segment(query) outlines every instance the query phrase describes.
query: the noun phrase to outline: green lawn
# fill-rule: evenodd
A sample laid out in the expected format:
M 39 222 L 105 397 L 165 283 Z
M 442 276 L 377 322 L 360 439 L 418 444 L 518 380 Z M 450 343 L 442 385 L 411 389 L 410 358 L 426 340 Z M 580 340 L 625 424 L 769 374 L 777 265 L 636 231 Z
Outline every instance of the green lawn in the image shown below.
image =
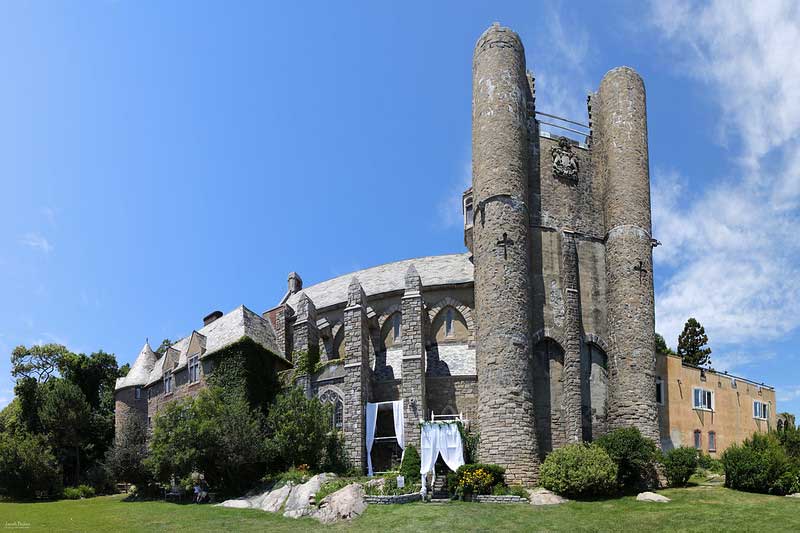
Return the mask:
M 0 503 L 0 530 L 19 523 L 28 531 L 254 531 L 306 531 L 346 529 L 350 531 L 519 531 L 626 531 L 631 533 L 656 530 L 685 531 L 800 531 L 800 499 L 742 493 L 718 487 L 701 487 L 660 491 L 674 500 L 666 504 L 636 502 L 633 497 L 593 502 L 574 502 L 554 507 L 536 507 L 521 504 L 507 505 L 452 502 L 442 505 L 420 503 L 389 506 L 370 506 L 364 515 L 352 522 L 325 527 L 310 519 L 295 520 L 262 511 L 225 509 L 206 505 L 181 505 L 158 502 L 127 503 L 119 496 L 100 497 L 87 500 L 38 503 Z

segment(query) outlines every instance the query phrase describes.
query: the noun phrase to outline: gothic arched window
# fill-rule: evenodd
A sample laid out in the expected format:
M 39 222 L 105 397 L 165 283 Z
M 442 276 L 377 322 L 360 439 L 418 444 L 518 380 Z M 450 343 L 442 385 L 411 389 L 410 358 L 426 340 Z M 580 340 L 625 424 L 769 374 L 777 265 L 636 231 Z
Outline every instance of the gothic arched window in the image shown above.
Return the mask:
M 331 423 L 331 428 L 339 431 L 343 430 L 343 402 L 341 396 L 334 391 L 329 389 L 320 396 L 320 401 L 332 404 Z

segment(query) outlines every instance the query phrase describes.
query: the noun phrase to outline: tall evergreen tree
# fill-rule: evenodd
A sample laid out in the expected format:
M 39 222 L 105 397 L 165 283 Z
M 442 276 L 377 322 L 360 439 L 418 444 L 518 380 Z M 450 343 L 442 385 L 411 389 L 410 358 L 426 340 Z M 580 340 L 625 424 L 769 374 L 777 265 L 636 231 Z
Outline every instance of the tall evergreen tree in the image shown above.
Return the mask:
M 682 357 L 684 363 L 699 367 L 710 366 L 711 362 L 710 357 L 712 350 L 707 346 L 708 342 L 708 337 L 703 326 L 694 318 L 689 318 L 686 323 L 683 331 L 680 335 L 678 341 L 678 355 Z
M 677 355 L 672 349 L 668 347 L 665 340 L 663 336 L 657 332 L 655 334 L 655 349 L 656 353 L 667 355 Z

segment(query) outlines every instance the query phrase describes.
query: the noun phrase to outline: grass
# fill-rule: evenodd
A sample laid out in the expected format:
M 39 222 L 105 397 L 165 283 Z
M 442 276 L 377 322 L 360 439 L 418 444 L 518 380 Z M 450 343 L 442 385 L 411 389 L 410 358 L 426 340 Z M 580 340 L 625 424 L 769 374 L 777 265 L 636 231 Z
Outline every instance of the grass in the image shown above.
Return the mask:
M 699 487 L 659 491 L 674 500 L 666 504 L 637 502 L 634 497 L 588 502 L 575 502 L 553 507 L 536 507 L 524 504 L 503 505 L 454 502 L 442 505 L 417 503 L 404 505 L 369 506 L 364 515 L 352 522 L 326 527 L 311 519 L 294 520 L 256 510 L 236 510 L 203 505 L 181 505 L 159 502 L 123 502 L 121 496 L 106 496 L 86 500 L 31 503 L 0 503 L 0 528 L 9 528 L 9 524 L 29 525 L 27 531 L 269 531 L 403 531 L 412 532 L 438 530 L 487 531 L 649 531 L 658 530 L 681 531 L 800 531 L 800 499 L 742 493 L 719 487 Z

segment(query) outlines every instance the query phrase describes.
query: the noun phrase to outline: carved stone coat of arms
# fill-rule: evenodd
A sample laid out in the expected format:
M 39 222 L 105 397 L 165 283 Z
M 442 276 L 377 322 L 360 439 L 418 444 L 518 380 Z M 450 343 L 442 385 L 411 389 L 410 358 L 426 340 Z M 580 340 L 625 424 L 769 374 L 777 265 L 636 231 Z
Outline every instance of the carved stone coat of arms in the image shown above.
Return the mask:
M 578 172 L 578 161 L 573 151 L 571 142 L 566 137 L 560 137 L 558 146 L 551 148 L 551 154 L 553 161 L 553 173 L 556 177 L 572 179 L 576 179 Z

